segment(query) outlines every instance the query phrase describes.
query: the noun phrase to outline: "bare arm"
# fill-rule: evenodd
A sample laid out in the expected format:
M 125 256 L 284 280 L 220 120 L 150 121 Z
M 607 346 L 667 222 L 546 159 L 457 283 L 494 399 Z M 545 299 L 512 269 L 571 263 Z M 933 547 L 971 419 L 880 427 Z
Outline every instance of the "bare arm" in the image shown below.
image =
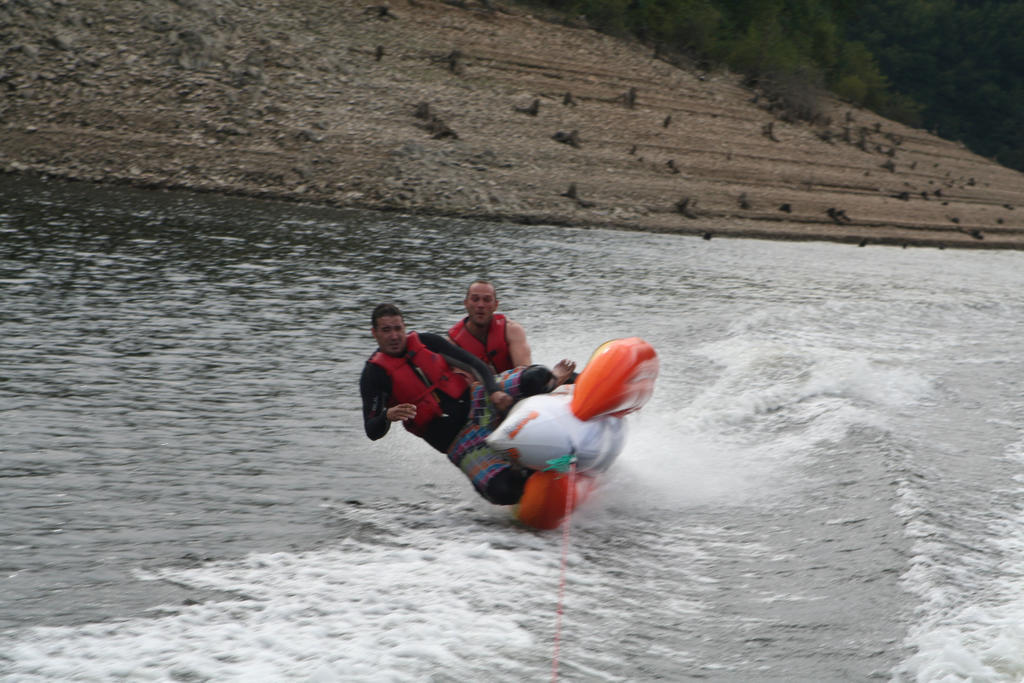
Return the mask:
M 505 333 L 511 359 L 513 366 L 524 366 L 532 364 L 532 353 L 528 343 L 524 328 L 518 323 L 511 321 L 507 321 Z

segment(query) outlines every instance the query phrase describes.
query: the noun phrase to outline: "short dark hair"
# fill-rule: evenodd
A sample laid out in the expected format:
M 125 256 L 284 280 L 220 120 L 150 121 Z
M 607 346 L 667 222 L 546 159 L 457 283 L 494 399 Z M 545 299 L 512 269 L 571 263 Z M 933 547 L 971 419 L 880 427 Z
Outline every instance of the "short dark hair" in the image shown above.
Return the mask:
M 492 281 L 485 279 L 476 279 L 468 285 L 467 290 L 467 297 L 469 293 L 469 289 L 474 285 L 479 284 L 485 285 L 490 287 L 494 293 L 496 298 L 496 287 Z
M 379 303 L 373 310 L 371 319 L 373 328 L 376 328 L 378 320 L 383 317 L 395 316 L 402 317 L 404 322 L 404 316 L 398 307 L 391 303 Z

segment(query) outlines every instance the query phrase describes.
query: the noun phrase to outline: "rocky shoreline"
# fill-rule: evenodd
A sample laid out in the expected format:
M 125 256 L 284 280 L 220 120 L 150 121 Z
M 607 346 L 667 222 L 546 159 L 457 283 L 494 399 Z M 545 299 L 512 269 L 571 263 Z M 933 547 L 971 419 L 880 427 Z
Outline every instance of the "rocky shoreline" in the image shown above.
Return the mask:
M 973 154 L 961 146 L 815 93 L 799 93 L 814 122 L 793 119 L 791 107 L 729 74 L 659 57 L 643 46 L 537 18 L 522 7 L 428 0 L 402 0 L 390 6 L 344 0 L 285 3 L 238 0 L 148 0 L 109 4 L 96 0 L 0 0 L 0 34 L 6 47 L 0 69 L 0 170 L 153 188 L 177 188 L 341 206 L 558 225 L 592 226 L 722 237 L 841 241 L 855 244 L 1024 249 L 1024 175 Z

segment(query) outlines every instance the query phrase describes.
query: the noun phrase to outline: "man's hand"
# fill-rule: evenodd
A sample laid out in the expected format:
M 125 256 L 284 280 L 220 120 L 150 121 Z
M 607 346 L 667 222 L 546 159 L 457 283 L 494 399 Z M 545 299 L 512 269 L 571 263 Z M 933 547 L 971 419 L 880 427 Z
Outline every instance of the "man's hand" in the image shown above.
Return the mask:
M 502 412 L 506 412 L 513 404 L 513 398 L 508 393 L 499 390 L 492 393 L 489 398 L 492 404 Z
M 559 386 L 565 382 L 570 377 L 576 366 L 574 361 L 563 359 L 556 364 L 552 370 L 552 374 L 555 379 L 555 386 Z
M 392 422 L 403 421 L 415 418 L 417 410 L 414 404 L 405 403 L 390 407 L 386 412 L 387 419 Z

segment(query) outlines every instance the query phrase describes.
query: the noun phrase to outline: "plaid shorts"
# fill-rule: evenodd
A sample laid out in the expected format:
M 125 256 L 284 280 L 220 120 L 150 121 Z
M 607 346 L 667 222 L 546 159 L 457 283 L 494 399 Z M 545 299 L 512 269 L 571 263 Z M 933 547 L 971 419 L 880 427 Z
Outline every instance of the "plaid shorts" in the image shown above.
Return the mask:
M 469 418 L 466 424 L 453 441 L 447 452 L 448 457 L 470 480 L 475 489 L 486 498 L 487 483 L 498 473 L 515 466 L 504 456 L 494 452 L 484 441 L 499 424 L 504 415 L 492 404 L 484 386 L 478 383 L 472 390 Z M 521 396 L 520 377 L 524 368 L 519 367 L 503 372 L 495 377 L 499 389 L 509 394 L 515 401 Z

